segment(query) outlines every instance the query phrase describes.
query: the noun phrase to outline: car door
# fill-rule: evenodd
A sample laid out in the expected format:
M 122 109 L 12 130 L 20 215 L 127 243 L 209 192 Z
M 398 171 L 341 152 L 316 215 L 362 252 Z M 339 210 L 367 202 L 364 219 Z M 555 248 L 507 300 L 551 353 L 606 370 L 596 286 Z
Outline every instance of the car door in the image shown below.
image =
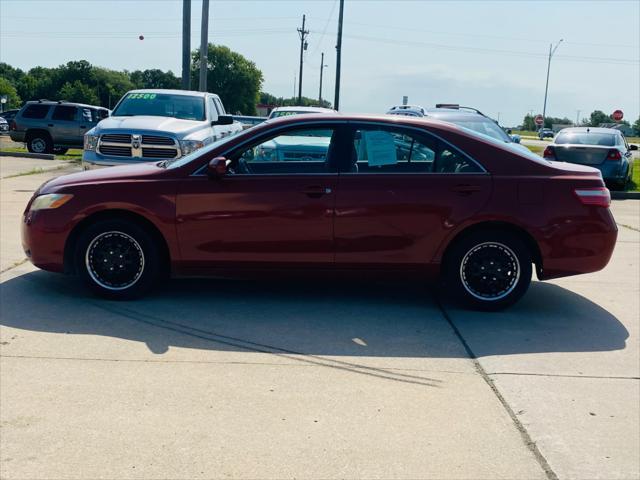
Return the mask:
M 81 107 L 79 113 L 79 120 L 77 124 L 76 137 L 76 141 L 79 145 L 83 143 L 83 138 L 86 132 L 93 128 L 98 123 L 99 119 L 99 113 L 97 109 L 93 109 L 86 107 Z
M 48 125 L 54 144 L 58 145 L 72 145 L 81 144 L 83 141 L 77 142 L 78 109 L 76 106 L 60 104 L 55 106 L 51 115 Z
M 230 173 L 219 179 L 209 179 L 204 172 L 189 176 L 180 184 L 177 200 L 177 228 L 184 271 L 199 272 L 227 265 L 298 267 L 309 265 L 331 265 L 333 261 L 333 211 L 337 178 L 337 166 L 330 154 L 335 128 L 330 126 L 278 129 L 277 133 L 267 134 L 224 154 L 230 161 Z
M 337 267 L 362 264 L 388 266 L 423 266 L 429 263 L 443 240 L 455 226 L 469 219 L 485 204 L 491 193 L 491 178 L 482 167 L 455 147 L 439 139 L 422 129 L 406 128 L 382 124 L 362 124 L 351 125 L 350 155 L 344 155 L 350 160 L 341 166 L 340 181 L 336 197 L 334 232 Z

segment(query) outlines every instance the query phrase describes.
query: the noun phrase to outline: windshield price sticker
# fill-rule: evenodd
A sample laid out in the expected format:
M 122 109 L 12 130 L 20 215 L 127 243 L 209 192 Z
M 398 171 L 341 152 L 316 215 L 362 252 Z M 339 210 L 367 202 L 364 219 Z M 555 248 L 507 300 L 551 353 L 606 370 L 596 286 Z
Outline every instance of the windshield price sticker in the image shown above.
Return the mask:
M 156 94 L 152 93 L 133 93 L 128 96 L 128 99 L 134 99 L 151 100 L 156 98 Z

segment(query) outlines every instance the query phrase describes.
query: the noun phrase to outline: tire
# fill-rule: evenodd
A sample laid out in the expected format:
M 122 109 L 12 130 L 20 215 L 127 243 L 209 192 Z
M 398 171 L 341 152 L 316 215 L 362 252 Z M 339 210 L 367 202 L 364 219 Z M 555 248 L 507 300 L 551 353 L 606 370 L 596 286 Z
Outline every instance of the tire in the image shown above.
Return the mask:
M 62 155 L 66 154 L 69 149 L 64 147 L 54 147 L 53 149 L 53 153 L 58 155 Z
M 116 300 L 124 300 L 138 298 L 151 289 L 161 272 L 161 258 L 158 246 L 152 235 L 145 229 L 134 222 L 124 219 L 98 221 L 81 232 L 77 242 L 75 254 L 76 270 L 91 289 L 100 296 Z
M 53 144 L 50 135 L 46 132 L 42 132 L 38 131 L 28 133 L 26 142 L 28 151 L 32 153 L 36 153 L 41 154 L 46 153 L 48 154 L 53 152 Z
M 517 302 L 524 294 L 530 285 L 532 273 L 532 260 L 531 253 L 521 238 L 512 232 L 487 230 L 472 233 L 457 241 L 447 253 L 443 267 L 445 294 L 455 300 L 459 300 L 467 306 L 476 309 L 493 311 L 503 309 Z

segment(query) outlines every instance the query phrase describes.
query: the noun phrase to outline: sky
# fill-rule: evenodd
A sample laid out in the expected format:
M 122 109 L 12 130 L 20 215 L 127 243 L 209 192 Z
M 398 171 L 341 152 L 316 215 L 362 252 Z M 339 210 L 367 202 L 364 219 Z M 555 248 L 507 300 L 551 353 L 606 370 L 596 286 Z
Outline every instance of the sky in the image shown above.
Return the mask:
M 403 0 L 345 0 L 340 108 L 346 112 L 382 113 L 408 95 L 410 103 L 428 107 L 440 103 L 456 103 L 477 108 L 508 126 L 520 124 L 525 113 L 542 113 L 549 46 L 563 39 L 551 61 L 547 115 L 572 119 L 587 117 L 595 108 L 609 113 L 622 108 L 626 120 L 635 121 L 640 114 L 640 0 L 561 1 Z M 158 68 L 181 74 L 182 0 L 0 0 L 0 61 L 25 69 L 37 66 L 57 66 L 71 60 L 85 59 L 93 64 L 118 70 Z M 264 74 L 263 91 L 288 98 L 294 94 L 294 79 L 298 76 L 300 44 L 297 31 L 305 13 L 309 32 L 303 75 L 303 95 L 318 98 L 321 52 L 325 53 L 323 97 L 333 102 L 339 0 L 210 0 L 209 42 L 225 45 L 255 62 Z M 191 49 L 199 46 L 202 1 L 192 0 Z

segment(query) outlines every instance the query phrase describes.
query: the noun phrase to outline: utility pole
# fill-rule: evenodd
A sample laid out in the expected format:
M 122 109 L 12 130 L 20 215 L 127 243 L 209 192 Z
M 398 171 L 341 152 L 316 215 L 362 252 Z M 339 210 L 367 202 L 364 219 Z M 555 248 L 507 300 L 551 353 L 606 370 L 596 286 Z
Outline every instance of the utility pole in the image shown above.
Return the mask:
M 322 106 L 322 95 L 323 75 L 323 69 L 329 66 L 324 64 L 324 52 L 322 52 L 321 57 L 320 75 L 319 96 L 319 105 Z
M 305 39 L 309 32 L 309 31 L 305 29 L 306 16 L 303 14 L 302 24 L 302 28 L 297 28 L 300 38 L 300 56 L 299 77 L 298 100 L 298 104 L 301 105 L 302 103 L 302 90 L 303 68 L 303 54 L 307 47 L 307 43 Z
M 581 111 L 582 110 L 577 110 L 576 117 L 576 121 L 575 126 L 579 126 L 579 119 Z
M 546 109 L 548 89 L 549 80 L 550 66 L 551 58 L 552 58 L 563 39 L 560 39 L 554 48 L 551 43 L 549 48 L 548 65 L 546 80 L 545 94 L 544 98 L 543 111 L 542 115 L 544 120 L 546 117 Z
M 183 14 L 182 49 L 182 90 L 190 90 L 190 40 L 191 8 L 191 0 L 183 0 Z
M 201 32 L 200 59 L 199 89 L 199 91 L 206 92 L 207 90 L 207 75 L 208 53 L 208 35 L 209 13 L 209 0 L 203 0 L 202 7 Z
M 342 32 L 343 20 L 344 0 L 340 0 L 338 27 L 337 41 L 336 48 L 336 75 L 335 86 L 334 109 L 339 111 L 340 85 L 341 63 Z

